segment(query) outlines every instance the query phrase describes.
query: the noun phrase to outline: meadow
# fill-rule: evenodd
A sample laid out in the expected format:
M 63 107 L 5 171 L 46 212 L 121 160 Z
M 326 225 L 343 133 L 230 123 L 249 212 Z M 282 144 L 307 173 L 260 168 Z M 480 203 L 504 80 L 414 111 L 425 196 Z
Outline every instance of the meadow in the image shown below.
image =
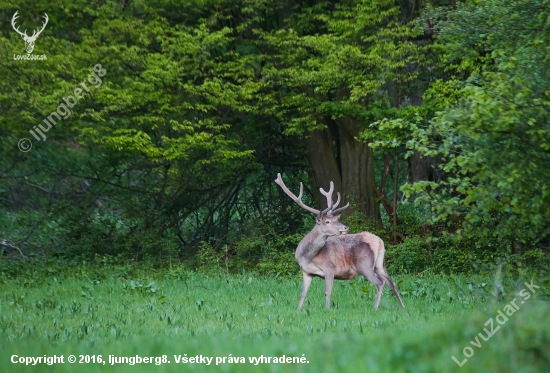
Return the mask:
M 423 274 L 393 275 L 406 306 L 403 310 L 386 287 L 379 310 L 372 310 L 376 288 L 362 278 L 335 282 L 331 310 L 324 309 L 324 282 L 318 278 L 314 280 L 303 310 L 296 311 L 302 277 L 262 277 L 254 273 L 206 275 L 177 268 L 157 270 L 132 267 L 82 265 L 66 268 L 51 265 L 20 269 L 15 273 L 3 272 L 0 284 L 0 372 L 7 372 L 175 372 L 348 372 L 547 372 L 550 365 L 550 322 L 548 296 L 550 287 L 547 279 L 526 274 L 516 277 L 481 275 L 472 277 Z M 64 363 L 29 365 L 11 362 L 13 354 L 19 357 L 64 356 Z M 157 357 L 156 363 L 110 365 L 109 355 L 131 357 Z M 497 317 L 515 297 L 518 308 L 500 325 Z M 490 318 L 494 320 L 493 335 L 485 340 L 480 337 Z M 211 359 L 210 364 L 182 362 L 196 356 Z M 67 357 L 72 354 L 77 358 L 76 364 L 67 363 Z M 525 280 L 539 287 L 526 288 Z M 272 360 L 254 360 L 262 356 Z

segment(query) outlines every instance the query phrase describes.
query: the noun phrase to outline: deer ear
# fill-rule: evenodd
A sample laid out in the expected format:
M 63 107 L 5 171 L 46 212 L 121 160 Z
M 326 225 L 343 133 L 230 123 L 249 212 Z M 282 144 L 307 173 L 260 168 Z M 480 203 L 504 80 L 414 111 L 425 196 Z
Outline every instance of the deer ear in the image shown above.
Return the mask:
M 332 216 L 333 220 L 338 220 L 340 218 L 341 214 L 336 215 Z

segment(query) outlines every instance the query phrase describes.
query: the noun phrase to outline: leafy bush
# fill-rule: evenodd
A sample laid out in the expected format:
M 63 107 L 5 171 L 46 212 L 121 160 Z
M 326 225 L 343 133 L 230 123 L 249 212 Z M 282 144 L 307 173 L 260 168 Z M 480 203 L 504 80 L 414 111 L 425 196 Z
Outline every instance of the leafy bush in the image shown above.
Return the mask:
M 188 262 L 189 266 L 205 274 L 212 274 L 219 273 L 226 274 L 245 271 L 274 275 L 293 275 L 298 271 L 294 254 L 297 245 L 302 238 L 304 234 L 278 234 L 271 231 L 263 235 L 245 237 L 231 245 L 225 245 L 218 247 L 210 242 L 201 242 L 198 250 L 194 257 L 190 258 Z

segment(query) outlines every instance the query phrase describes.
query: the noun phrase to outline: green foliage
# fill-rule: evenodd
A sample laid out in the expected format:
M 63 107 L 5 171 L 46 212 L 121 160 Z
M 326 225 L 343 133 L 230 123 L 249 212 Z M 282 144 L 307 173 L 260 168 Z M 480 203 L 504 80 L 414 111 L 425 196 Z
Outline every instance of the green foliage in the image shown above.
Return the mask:
M 37 51 L 43 47 L 49 58 L 43 62 L 27 63 L 10 59 L 0 86 L 0 118 L 8 124 L 0 130 L 0 140 L 7 157 L 0 157 L 0 204 L 22 222 L 23 208 L 35 212 L 35 222 L 46 221 L 50 228 L 49 237 L 38 232 L 36 224 L 28 223 L 9 231 L 0 229 L 0 235 L 30 251 L 36 247 L 79 254 L 135 254 L 136 259 L 158 254 L 160 245 L 173 254 L 173 245 L 192 246 L 201 240 L 228 234 L 229 223 L 217 223 L 249 212 L 234 208 L 250 194 L 258 193 L 255 189 L 240 190 L 245 180 L 272 178 L 261 172 L 255 157 L 264 157 L 264 148 L 278 132 L 271 125 L 258 115 L 256 96 L 264 85 L 259 72 L 261 58 L 251 40 L 243 40 L 246 30 L 256 24 L 263 9 L 257 2 L 228 2 L 219 8 L 216 2 L 126 4 L 109 1 L 95 4 L 76 2 L 52 9 L 44 2 L 27 7 L 49 13 L 50 22 L 37 43 Z M 38 142 L 27 132 L 62 105 L 83 80 L 92 89 L 70 109 L 70 114 L 58 121 L 47 133 L 47 140 Z M 6 56 L 23 43 L 7 22 L 2 25 L 1 44 Z M 27 154 L 17 151 L 17 140 L 22 137 L 30 137 L 34 146 Z M 256 200 L 256 209 L 272 208 L 277 203 L 261 201 L 268 190 Z M 237 25 L 231 22 L 231 11 L 235 6 L 244 12 Z M 0 7 L 3 19 L 9 19 L 13 13 L 9 3 Z M 93 73 L 102 77 L 93 86 L 88 77 Z M 21 22 L 28 23 L 28 16 L 21 13 Z
M 544 371 L 548 365 L 548 283 L 550 219 L 549 55 L 549 0 L 467 0 L 454 7 L 418 9 L 419 1 L 368 0 L 331 2 L 290 2 L 237 0 L 52 2 L 41 0 L 0 3 L 0 18 L 8 21 L 19 8 L 21 29 L 32 30 L 44 12 L 51 20 L 37 41 L 35 53 L 48 55 L 44 61 L 20 61 L 10 56 L 22 53 L 23 43 L 7 21 L 0 23 L 0 51 L 4 58 L 0 91 L 0 305 L 0 371 L 74 371 L 74 365 L 26 366 L 11 364 L 10 355 L 78 354 L 131 355 L 198 354 L 213 356 L 306 355 L 310 364 L 297 367 L 307 371 L 447 372 L 452 371 Z M 408 307 L 400 312 L 387 288 L 378 313 L 370 309 L 376 289 L 363 278 L 335 283 L 332 309 L 324 310 L 322 281 L 314 280 L 303 312 L 295 311 L 300 289 L 299 272 L 294 256 L 295 247 L 310 227 L 310 216 L 297 208 L 273 182 L 278 171 L 293 185 L 305 182 L 304 199 L 313 203 L 305 135 L 316 128 L 328 128 L 337 162 L 344 147 L 367 141 L 377 153 L 371 174 L 381 175 L 381 155 L 423 155 L 437 168 L 427 181 L 401 187 L 409 201 L 397 205 L 400 223 L 384 229 L 369 221 L 358 205 L 341 219 L 355 232 L 369 230 L 387 241 L 386 264 Z M 509 301 L 532 279 L 542 289 L 461 369 L 451 359 L 482 330 L 488 317 Z M 46 141 L 38 141 L 28 132 L 57 110 L 61 117 L 46 133 Z M 289 366 L 225 366 L 224 371 L 286 371 Z M 92 89 L 73 105 L 63 103 L 84 81 Z M 143 366 L 104 366 L 101 371 L 139 371 Z M 30 152 L 18 151 L 18 141 L 25 136 L 34 142 Z M 182 366 L 165 364 L 157 370 L 181 370 Z M 403 166 L 397 181 L 410 180 Z M 422 106 L 411 103 L 423 93 Z M 349 142 L 337 141 L 346 130 Z M 432 1 L 436 6 L 457 2 Z M 421 12 L 417 23 L 408 22 Z
M 219 274 L 226 275 L 230 273 L 238 273 L 242 271 L 253 272 L 264 275 L 289 277 L 298 273 L 298 267 L 294 255 L 296 247 L 304 234 L 282 235 L 271 232 L 258 236 L 241 237 L 233 246 L 224 245 L 220 248 L 216 248 L 208 242 L 202 242 L 198 251 L 190 266 L 196 268 L 201 272 L 209 274 Z
M 414 79 L 415 73 L 405 73 L 404 69 L 410 62 L 420 60 L 419 49 L 409 39 L 417 34 L 409 25 L 401 24 L 400 11 L 395 2 L 387 0 L 376 1 L 342 2 L 331 8 L 328 3 L 308 8 L 306 12 L 298 13 L 288 23 L 294 26 L 263 35 L 267 44 L 276 51 L 270 64 L 263 69 L 275 85 L 285 88 L 277 92 L 281 103 L 279 115 L 285 119 L 286 133 L 291 134 L 302 133 L 306 130 L 325 128 L 328 118 L 334 120 L 354 120 L 363 126 L 375 116 L 376 107 L 382 102 L 387 102 L 387 97 L 379 97 L 384 84 L 393 80 L 407 81 Z M 323 33 L 313 33 L 313 29 L 323 30 Z
M 311 177 L 304 137 L 310 129 L 343 127 L 353 132 L 348 145 L 333 140 L 335 157 L 342 157 L 342 146 L 352 146 L 354 134 L 384 155 L 417 152 L 442 165 L 437 178 L 401 188 L 417 205 L 397 205 L 402 224 L 383 229 L 356 212 L 343 218 L 354 232 L 369 230 L 388 240 L 395 237 L 403 240 L 388 260 L 396 269 L 418 273 L 429 267 L 438 272 L 470 271 L 475 261 L 485 265 L 509 254 L 508 262 L 547 263 L 549 204 L 548 60 L 543 47 L 548 41 L 548 1 L 463 2 L 454 9 L 427 8 L 415 24 L 407 22 L 418 13 L 409 2 L 384 0 L 303 3 L 289 8 L 279 2 L 240 0 L 173 2 L 78 2 L 51 4 L 44 1 L 21 3 L 37 13 L 19 13 L 22 27 L 32 29 L 35 14 L 49 13 L 50 22 L 36 43 L 36 52 L 49 56 L 43 61 L 6 60 L 0 85 L 0 209 L 0 243 L 8 261 L 20 256 L 16 246 L 32 260 L 54 258 L 97 261 L 109 258 L 114 262 L 153 260 L 158 266 L 174 260 L 210 273 L 235 273 L 244 270 L 283 276 L 295 273 L 294 248 L 307 227 L 305 213 L 290 210 L 293 205 L 272 181 L 279 171 L 294 185 Z M 56 111 L 83 81 L 93 88 L 46 133 L 48 140 L 37 142 L 28 131 Z M 23 43 L 8 21 L 0 24 L 0 49 L 6 57 L 21 52 Z M 30 152 L 17 151 L 17 141 L 26 136 L 35 141 Z M 0 4 L 1 19 L 10 19 L 16 9 L 10 3 Z M 422 106 L 409 105 L 405 99 L 424 92 Z M 424 28 L 427 21 L 434 22 L 435 43 Z M 380 173 L 382 154 L 377 154 L 376 174 Z M 409 180 L 403 170 L 397 181 Z M 314 201 L 308 187 L 305 198 Z
M 459 216 L 467 222 L 466 228 L 477 232 L 485 237 L 506 235 L 512 243 L 533 245 L 550 233 L 548 209 L 544 208 L 550 201 L 549 161 L 548 100 L 547 93 L 550 88 L 548 74 L 550 66 L 547 58 L 538 45 L 550 36 L 544 10 L 548 2 L 510 1 L 504 2 L 490 1 L 480 5 L 473 1 L 450 13 L 445 13 L 438 26 L 441 31 L 437 42 L 447 50 L 443 60 L 456 69 L 458 75 L 467 72 L 468 78 L 461 86 L 453 106 L 442 105 L 432 118 L 419 118 L 412 125 L 414 136 L 407 144 L 424 155 L 442 157 L 442 169 L 450 176 L 440 183 L 424 183 L 404 188 L 407 196 L 420 191 L 425 191 L 416 203 L 429 205 L 438 220 L 445 220 L 452 216 Z M 456 82 L 451 80 L 448 87 L 457 87 Z
M 425 271 L 450 274 L 455 273 L 470 274 L 489 271 L 496 262 L 503 261 L 509 262 L 515 268 L 517 264 L 513 257 L 506 250 L 506 242 L 496 240 L 490 241 L 484 240 L 478 235 L 461 236 L 446 234 L 441 236 L 415 237 L 405 239 L 403 243 L 396 245 L 389 245 L 387 249 L 387 265 L 391 273 L 421 273 Z
M 527 268 L 543 270 L 550 265 L 550 256 L 546 250 L 529 246 L 522 248 L 512 244 L 508 236 L 495 234 L 488 236 L 474 230 L 463 231 L 458 234 L 454 232 L 463 224 L 459 219 L 435 220 L 429 211 L 421 211 L 411 203 L 399 205 L 398 214 L 401 220 L 400 224 L 385 232 L 380 232 L 380 236 L 385 239 L 387 252 L 385 261 L 390 273 L 423 273 L 428 271 L 435 274 L 452 274 L 461 273 L 465 274 L 488 273 L 493 273 L 498 265 L 505 265 L 510 275 L 516 274 Z M 396 235 L 402 239 L 401 243 L 395 245 L 387 244 L 391 235 Z

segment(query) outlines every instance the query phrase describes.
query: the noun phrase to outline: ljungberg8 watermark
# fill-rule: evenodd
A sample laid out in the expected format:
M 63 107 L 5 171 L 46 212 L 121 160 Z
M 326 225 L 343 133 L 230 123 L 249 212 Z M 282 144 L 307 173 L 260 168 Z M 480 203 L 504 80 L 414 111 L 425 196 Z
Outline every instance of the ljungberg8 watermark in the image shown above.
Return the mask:
M 495 318 L 498 324 L 501 324 L 494 327 L 494 321 L 492 317 L 487 320 L 484 324 L 484 326 L 489 326 L 490 330 L 486 328 L 482 329 L 485 333 L 479 333 L 470 343 L 473 347 L 481 348 L 482 344 L 479 339 L 480 337 L 483 341 L 487 341 L 500 329 L 500 325 L 504 325 L 508 321 L 508 317 L 512 316 L 520 307 L 516 302 L 518 300 L 515 298 L 507 304 L 503 309 L 503 311 L 499 309 Z M 527 287 L 518 292 L 522 299 L 518 302 L 522 304 L 532 296 L 530 295 L 535 293 L 535 288 L 541 288 L 532 282 L 530 283 L 526 282 L 523 284 Z M 474 349 L 467 345 L 463 350 L 464 359 L 460 362 L 453 354 L 452 358 L 457 365 L 461 367 L 469 360 L 467 359 L 474 355 Z
M 74 89 L 73 94 L 62 98 L 62 102 L 57 108 L 57 109 L 44 119 L 45 127 L 41 124 L 36 125 L 28 132 L 38 141 L 45 141 L 47 138 L 45 133 L 49 131 L 56 123 L 62 119 L 68 119 L 71 115 L 71 109 L 77 104 L 79 99 L 83 98 L 86 93 L 90 93 L 92 88 L 96 89 L 100 87 L 102 83 L 102 79 L 100 79 L 106 75 L 106 69 L 103 68 L 101 64 L 96 64 L 93 68 L 93 72 L 88 76 L 87 81 L 91 86 L 88 86 L 85 81 L 79 84 L 79 87 Z M 28 152 L 32 147 L 32 142 L 27 138 L 23 138 L 19 140 L 18 145 L 19 150 L 23 152 Z

